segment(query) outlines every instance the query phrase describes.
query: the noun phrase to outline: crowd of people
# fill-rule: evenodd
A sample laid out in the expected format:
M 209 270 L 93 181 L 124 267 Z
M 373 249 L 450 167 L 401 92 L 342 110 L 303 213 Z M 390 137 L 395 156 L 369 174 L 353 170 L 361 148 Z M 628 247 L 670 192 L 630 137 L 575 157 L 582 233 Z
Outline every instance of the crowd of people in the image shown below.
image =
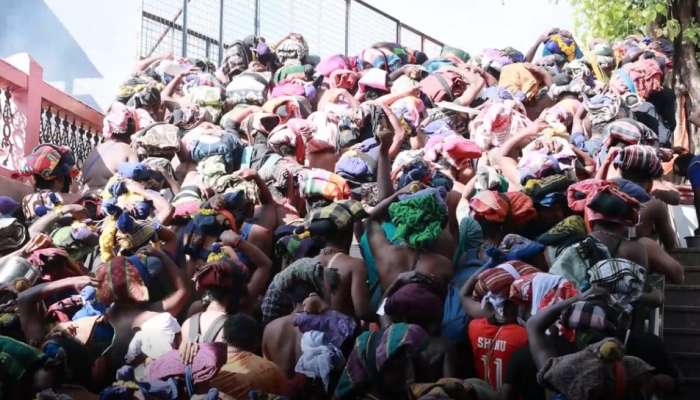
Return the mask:
M 694 201 L 687 179 L 695 186 L 695 205 L 700 201 L 700 160 L 680 145 L 686 123 L 700 118 L 680 108 L 669 82 L 674 47 L 666 39 L 634 36 L 612 43 L 600 40 L 582 48 L 567 31 L 554 29 L 543 34 L 525 54 L 513 48 L 483 50 L 477 55 L 446 45 L 437 59 L 393 43 L 377 43 L 355 56 L 313 57 L 302 35 L 292 33 L 273 45 L 255 36 L 231 44 L 220 67 L 206 60 L 155 56 L 140 60 L 105 114 L 102 141 L 78 167 L 70 148 L 45 142 L 32 150 L 15 176 L 31 180 L 35 190 L 22 198 L 0 196 L 0 399 L 477 399 L 646 399 L 676 390 L 679 375 L 660 339 L 648 330 L 649 313 L 663 303 L 663 295 L 649 276 L 660 275 L 673 284 L 684 282 L 684 269 L 667 251 L 679 246 L 667 206 Z

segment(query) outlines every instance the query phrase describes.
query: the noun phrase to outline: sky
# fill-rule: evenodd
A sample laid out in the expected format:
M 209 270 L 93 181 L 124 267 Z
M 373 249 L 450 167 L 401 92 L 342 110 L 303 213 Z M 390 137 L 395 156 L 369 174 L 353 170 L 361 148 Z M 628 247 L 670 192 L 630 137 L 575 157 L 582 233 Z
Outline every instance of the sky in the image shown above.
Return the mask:
M 473 54 L 487 47 L 501 48 L 511 46 L 525 53 L 540 34 L 552 27 L 573 30 L 572 6 L 565 0 L 382 0 L 364 0 L 369 4 L 396 17 L 402 22 L 450 45 L 461 48 Z

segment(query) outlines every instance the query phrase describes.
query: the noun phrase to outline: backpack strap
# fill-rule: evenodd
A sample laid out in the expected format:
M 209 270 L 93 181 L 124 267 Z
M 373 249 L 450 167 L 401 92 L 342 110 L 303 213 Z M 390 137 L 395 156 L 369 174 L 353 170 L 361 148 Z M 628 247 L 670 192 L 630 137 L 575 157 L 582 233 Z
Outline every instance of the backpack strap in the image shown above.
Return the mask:
M 448 96 L 448 97 L 450 101 L 454 101 L 454 96 L 452 92 L 452 88 L 451 87 L 445 78 L 440 72 L 434 74 L 434 75 L 438 82 L 443 88 Z
M 213 343 L 219 333 L 222 329 L 225 322 L 228 316 L 229 315 L 225 314 L 221 315 L 215 319 L 204 334 L 201 339 L 201 343 Z
M 190 342 L 194 343 L 198 342 L 199 337 L 200 325 L 200 321 L 201 313 L 195 313 L 190 319 L 188 339 Z

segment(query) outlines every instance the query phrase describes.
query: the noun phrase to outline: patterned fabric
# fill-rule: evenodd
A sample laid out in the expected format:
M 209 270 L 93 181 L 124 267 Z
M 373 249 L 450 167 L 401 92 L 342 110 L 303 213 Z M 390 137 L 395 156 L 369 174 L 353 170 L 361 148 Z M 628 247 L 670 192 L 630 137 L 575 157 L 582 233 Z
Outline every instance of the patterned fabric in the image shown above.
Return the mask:
M 639 216 L 640 202 L 613 186 L 608 186 L 599 190 L 593 195 L 588 197 L 586 208 L 584 214 L 586 222 L 590 224 L 595 221 L 603 220 L 629 226 L 635 226 L 639 220 Z
M 4 254 L 17 249 L 24 244 L 28 237 L 27 228 L 16 219 L 14 218 L 8 218 L 0 217 L 0 254 Z
M 560 54 L 566 57 L 567 61 L 571 61 L 578 58 L 581 58 L 583 55 L 577 44 L 570 33 L 565 31 L 561 31 L 563 32 L 550 35 L 544 43 L 543 55 Z
M 306 171 L 301 177 L 302 181 L 300 183 L 301 195 L 307 198 L 319 196 L 331 201 L 338 200 L 348 199 L 351 193 L 349 185 L 343 178 L 336 174 L 317 168 Z
M 251 273 L 244 267 L 232 262 L 225 258 L 224 260 L 208 263 L 196 271 L 192 279 L 194 281 L 196 290 L 201 291 L 210 288 L 234 289 L 243 287 L 248 281 Z
M 584 221 L 582 217 L 577 215 L 572 215 L 561 221 L 537 238 L 538 242 L 548 246 L 568 246 L 583 239 L 587 233 Z
M 380 376 L 376 365 L 377 349 L 383 336 L 381 331 L 365 331 L 356 339 L 355 344 L 344 369 L 341 375 L 335 392 L 335 396 L 340 399 L 352 399 L 362 395 L 366 387 L 376 382 Z
M 608 338 L 593 344 L 578 352 L 558 357 L 550 358 L 542 368 L 538 371 L 537 378 L 539 384 L 548 387 L 569 399 L 592 399 L 599 398 L 601 393 L 611 394 L 615 393 L 618 387 L 639 379 L 641 375 L 654 371 L 652 367 L 637 357 L 623 356 L 622 345 L 614 339 Z M 616 382 L 615 365 L 624 368 L 624 376 L 625 382 Z M 615 348 L 611 351 L 610 342 L 614 342 Z M 618 354 L 614 358 L 610 353 Z
M 470 199 L 469 204 L 475 218 L 497 223 L 504 223 L 509 213 L 509 205 L 506 199 L 497 192 L 490 190 L 482 190 L 475 195 Z
M 500 146 L 513 134 L 532 123 L 525 114 L 524 108 L 518 102 L 511 100 L 495 102 L 488 102 L 479 108 L 480 112 L 469 125 L 469 131 L 477 144 L 484 150 Z
M 646 273 L 645 268 L 629 260 L 620 258 L 610 258 L 596 263 L 592 268 L 588 270 L 588 278 L 591 285 L 597 285 L 607 288 L 615 301 L 627 309 L 631 309 L 631 303 L 639 299 L 643 291 Z
M 417 353 L 424 347 L 428 340 L 428 335 L 426 331 L 418 325 L 402 323 L 394 323 L 387 328 L 383 333 L 376 350 L 376 366 L 378 371 L 382 370 L 387 361 L 391 360 L 391 358 L 402 350 L 408 351 L 408 356 Z
M 558 257 L 554 261 L 549 269 L 549 273 L 562 276 L 574 284 L 579 291 L 584 291 L 591 287 L 587 271 L 593 267 L 598 262 L 612 257 L 606 245 L 589 235 L 583 240 L 564 249 Z
M 611 90 L 619 94 L 623 94 L 629 92 L 636 93 L 641 97 L 645 99 L 649 97 L 652 93 L 660 91 L 662 87 L 663 72 L 655 58 L 649 59 L 645 58 L 624 65 L 612 75 L 610 83 Z
M 511 285 L 514 281 L 522 276 L 539 272 L 538 269 L 526 263 L 517 260 L 502 264 L 494 268 L 485 270 L 479 275 L 474 288 L 474 298 L 481 299 L 489 292 L 498 295 L 506 297 L 509 293 Z
M 320 314 L 300 313 L 296 314 L 293 324 L 303 333 L 314 330 L 323 332 L 326 339 L 337 348 L 341 348 L 345 341 L 349 338 L 353 336 L 357 325 L 354 319 L 337 311 L 329 309 Z
M 556 174 L 558 175 L 552 175 L 539 179 L 532 179 L 528 180 L 523 189 L 524 193 L 533 198 L 534 201 L 539 204 L 548 195 L 554 193 L 565 193 L 570 185 L 574 182 L 565 175 Z
M 468 161 L 481 157 L 482 151 L 480 147 L 474 142 L 464 138 L 456 134 L 445 135 L 447 136 L 432 135 L 425 146 L 426 152 L 425 156 L 427 160 L 435 162 L 442 158 L 446 160 L 453 167 L 462 170 Z
M 519 304 L 523 304 L 530 305 L 531 309 L 530 314 L 535 315 L 539 310 L 574 296 L 578 294 L 578 290 L 567 280 L 560 276 L 542 272 L 538 272 L 533 274 L 524 275 L 520 278 L 515 280 L 511 285 L 508 298 Z
M 330 221 L 336 230 L 344 230 L 353 223 L 367 216 L 362 205 L 359 201 L 353 200 L 339 200 L 325 207 L 313 209 L 306 214 L 305 221 L 305 226 L 312 234 L 316 234 L 314 227 L 320 227 L 320 222 L 325 221 Z
M 133 135 L 131 139 L 133 148 L 134 146 L 137 153 L 142 158 L 147 156 L 156 157 L 172 158 L 178 152 L 180 147 L 180 143 L 178 135 L 179 129 L 176 125 L 159 123 L 151 126 L 139 131 Z
M 102 304 L 138 302 L 147 302 L 149 299 L 149 293 L 141 273 L 129 258 L 119 256 L 113 258 L 110 262 L 102 264 L 96 271 L 97 291 L 97 299 Z
M 573 304 L 562 312 L 560 319 L 565 327 L 578 330 L 584 330 L 591 329 L 608 333 L 614 334 L 617 329 L 619 314 L 612 308 L 604 304 L 600 304 L 584 301 L 578 301 Z
M 79 172 L 75 165 L 75 160 L 72 152 L 70 148 L 65 146 L 58 146 L 50 144 L 41 144 L 33 149 L 31 153 L 25 157 L 24 163 L 17 172 L 12 173 L 13 179 L 24 176 L 38 175 L 47 180 L 52 180 L 61 177 L 76 177 Z
M 587 111 L 593 127 L 598 127 L 616 118 L 618 114 L 621 102 L 619 97 L 611 94 L 599 94 L 590 98 L 584 98 L 583 104 Z
M 630 145 L 622 149 L 614 161 L 613 165 L 622 171 L 632 173 L 638 176 L 648 176 L 651 178 L 658 178 L 663 174 L 663 170 L 660 159 L 657 154 L 657 149 L 651 146 L 645 145 Z
M 6 336 L 0 336 L 0 375 L 3 376 L 3 380 L 13 381 L 17 382 L 23 379 L 26 373 L 34 370 L 42 366 L 47 358 L 45 354 L 37 349 L 22 342 Z
M 621 118 L 613 121 L 606 125 L 603 131 L 603 136 L 605 139 L 605 147 L 608 148 L 616 144 L 621 143 L 625 145 L 634 144 L 644 144 L 651 145 L 658 144 L 658 135 L 645 125 L 637 121 L 630 118 Z
M 613 184 L 609 181 L 597 179 L 588 179 L 576 183 L 570 186 L 567 190 L 567 195 L 568 205 L 571 210 L 578 213 L 582 213 L 585 211 L 588 199 L 600 190 Z
M 275 275 L 265 294 L 261 304 L 262 320 L 265 324 L 277 318 L 287 315 L 293 311 L 294 305 L 294 299 L 290 293 L 297 285 L 304 285 L 308 290 L 307 295 L 314 292 L 323 297 L 325 291 L 324 286 L 323 267 L 316 258 L 302 258 L 289 265 L 283 270 Z
M 267 99 L 267 92 L 268 82 L 266 78 L 261 74 L 253 72 L 243 72 L 233 78 L 226 88 L 226 93 L 227 101 L 231 101 L 232 105 L 245 104 L 262 106 Z
M 440 191 L 433 189 L 427 189 L 416 193 L 410 198 L 405 198 L 389 205 L 389 217 L 392 223 L 397 227 L 395 237 L 408 243 L 409 246 L 415 249 L 424 247 L 439 237 L 447 221 L 447 208 L 445 202 L 440 196 Z
M 524 97 L 523 100 L 530 100 L 534 98 L 540 89 L 541 82 L 537 75 L 532 72 L 533 65 L 524 63 L 517 63 L 513 64 L 505 65 L 502 69 L 499 77 L 498 86 L 508 90 L 517 97 L 519 95 Z

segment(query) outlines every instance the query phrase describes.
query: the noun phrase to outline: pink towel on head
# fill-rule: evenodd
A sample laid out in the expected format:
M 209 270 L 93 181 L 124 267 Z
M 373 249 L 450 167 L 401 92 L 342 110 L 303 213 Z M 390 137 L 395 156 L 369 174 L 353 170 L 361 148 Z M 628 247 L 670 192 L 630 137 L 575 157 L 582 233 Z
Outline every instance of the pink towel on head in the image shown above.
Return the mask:
M 225 343 L 214 342 L 216 343 L 203 343 L 199 345 L 199 349 L 192 363 L 192 374 L 194 384 L 205 382 L 214 377 L 227 360 L 227 351 Z M 184 377 L 186 365 L 181 362 L 179 350 L 172 350 L 151 362 L 146 369 L 146 374 L 150 380 L 164 380 L 171 377 Z

